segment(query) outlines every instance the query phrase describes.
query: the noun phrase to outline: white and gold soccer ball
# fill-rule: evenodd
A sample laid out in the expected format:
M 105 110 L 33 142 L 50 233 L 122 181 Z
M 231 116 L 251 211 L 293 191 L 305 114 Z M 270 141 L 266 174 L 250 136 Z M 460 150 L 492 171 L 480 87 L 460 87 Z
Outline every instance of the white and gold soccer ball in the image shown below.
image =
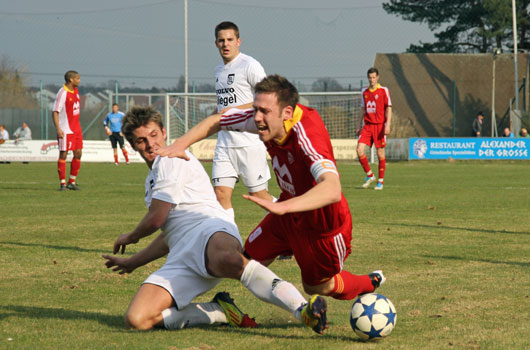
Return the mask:
M 360 296 L 354 303 L 351 309 L 350 322 L 353 330 L 362 340 L 380 339 L 389 335 L 395 327 L 397 320 L 397 315 L 396 310 L 392 302 L 383 295 L 375 293 L 368 293 Z

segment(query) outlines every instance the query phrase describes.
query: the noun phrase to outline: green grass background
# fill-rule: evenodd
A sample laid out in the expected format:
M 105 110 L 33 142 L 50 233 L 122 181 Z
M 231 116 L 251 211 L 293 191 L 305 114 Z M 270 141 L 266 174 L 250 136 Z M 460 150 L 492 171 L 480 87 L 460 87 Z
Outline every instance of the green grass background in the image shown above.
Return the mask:
M 382 267 L 389 280 L 378 291 L 390 298 L 397 308 L 398 318 L 394 332 L 382 341 L 363 343 L 349 327 L 349 312 L 352 302 L 328 299 L 330 328 L 322 337 L 301 325 L 288 313 L 257 300 L 236 281 L 225 280 L 214 290 L 200 297 L 197 301 L 209 301 L 218 290 L 229 291 L 239 306 L 263 326 L 258 329 L 236 329 L 218 325 L 174 331 L 159 330 L 144 332 L 127 331 L 123 325 L 123 314 L 141 282 L 163 263 L 163 259 L 123 277 L 106 269 L 101 254 L 111 252 L 116 236 L 131 230 L 144 214 L 144 181 L 148 168 L 143 164 L 122 165 L 83 163 L 78 179 L 82 191 L 58 192 L 56 163 L 0 164 L 0 349 L 380 349 L 529 349 L 530 342 L 530 167 L 528 162 L 389 162 L 383 192 L 359 189 L 364 177 L 359 164 L 339 163 L 344 193 L 349 202 L 354 222 L 353 251 L 344 268 L 360 275 Z M 240 198 L 245 189 L 238 183 L 234 198 L 237 222 L 244 240 L 263 216 L 264 210 Z M 271 269 L 301 289 L 299 271 L 294 260 L 273 262 Z M 148 238 L 127 250 L 130 255 L 148 244 Z M 276 183 L 271 181 L 271 193 L 279 194 Z M 209 173 L 212 163 L 204 163 Z

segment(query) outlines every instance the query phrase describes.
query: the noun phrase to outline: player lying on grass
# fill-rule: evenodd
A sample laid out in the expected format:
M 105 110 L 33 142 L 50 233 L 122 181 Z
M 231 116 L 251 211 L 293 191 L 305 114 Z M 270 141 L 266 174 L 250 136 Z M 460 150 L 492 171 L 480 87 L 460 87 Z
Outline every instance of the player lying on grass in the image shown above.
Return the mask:
M 255 132 L 267 147 L 278 184 L 282 191 L 278 202 L 273 202 L 247 195 L 243 197 L 258 204 L 269 212 L 249 236 L 245 244 L 245 254 L 267 266 L 278 256 L 293 254 L 301 270 L 304 289 L 307 293 L 326 295 L 339 299 L 350 300 L 363 293 L 372 292 L 385 281 L 382 271 L 375 271 L 368 275 L 355 275 L 342 269 L 344 261 L 351 251 L 352 221 L 347 201 L 342 193 L 340 180 L 328 132 L 317 111 L 299 104 L 297 90 L 286 78 L 276 75 L 270 75 L 255 86 L 254 109 L 246 110 L 233 109 L 223 114 L 214 114 L 198 124 L 168 147 L 157 151 L 160 155 L 189 158 L 186 148 L 194 143 L 222 129 Z
M 151 242 L 146 248 L 127 258 L 111 255 L 102 255 L 106 260 L 106 266 L 121 274 L 130 273 L 137 268 L 168 254 L 166 262 L 159 270 L 151 274 L 143 283 L 130 304 L 125 317 L 126 326 L 144 331 L 156 326 L 175 329 L 196 325 L 220 322 L 242 327 L 256 327 L 256 323 L 237 308 L 227 293 L 218 293 L 210 303 L 190 303 L 194 298 L 214 288 L 223 277 L 237 279 L 258 298 L 292 312 L 294 316 L 318 333 L 322 333 L 327 327 L 325 298 L 316 295 L 308 302 L 291 283 L 282 280 L 266 267 L 254 260 L 250 260 L 243 255 L 241 237 L 233 220 L 219 204 L 204 168 L 191 153 L 185 152 L 189 162 L 178 158 L 161 157 L 154 153 L 155 148 L 165 147 L 166 131 L 163 125 L 161 114 L 150 107 L 135 107 L 124 116 L 122 131 L 129 142 L 142 157 L 150 169 L 145 184 L 145 201 L 149 210 L 132 232 L 120 235 L 114 244 L 113 253 L 124 253 L 127 245 L 136 243 L 141 239 L 161 229 L 162 233 Z

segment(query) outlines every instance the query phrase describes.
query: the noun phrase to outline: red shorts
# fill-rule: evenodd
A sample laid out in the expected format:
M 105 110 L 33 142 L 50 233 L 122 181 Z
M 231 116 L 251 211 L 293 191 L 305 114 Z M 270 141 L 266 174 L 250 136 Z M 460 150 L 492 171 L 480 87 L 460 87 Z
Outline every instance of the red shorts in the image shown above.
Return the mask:
M 59 151 L 71 151 L 81 149 L 83 149 L 83 139 L 82 134 L 83 133 L 79 132 L 78 133 L 70 134 L 64 134 L 64 138 L 58 138 L 58 141 Z
M 376 148 L 384 148 L 386 145 L 386 135 L 384 134 L 385 124 L 365 124 L 362 129 L 359 138 L 358 142 L 365 144 L 371 147 L 374 143 Z
M 303 282 L 312 286 L 324 283 L 341 271 L 346 257 L 351 253 L 352 225 L 351 216 L 347 215 L 347 220 L 340 228 L 332 232 L 323 233 L 298 228 L 293 216 L 288 214 L 282 216 L 267 214 L 260 224 L 256 227 L 245 242 L 245 251 L 252 258 L 258 261 L 264 261 L 271 260 L 280 255 L 294 255 L 300 268 Z

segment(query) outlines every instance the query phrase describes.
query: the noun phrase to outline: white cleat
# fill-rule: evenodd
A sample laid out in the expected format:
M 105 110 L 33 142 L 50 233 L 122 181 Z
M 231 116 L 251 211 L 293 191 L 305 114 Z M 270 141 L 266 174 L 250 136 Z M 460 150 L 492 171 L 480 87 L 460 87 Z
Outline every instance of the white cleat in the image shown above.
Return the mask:
M 363 185 L 362 184 L 362 188 L 368 188 L 370 184 L 376 180 L 376 179 L 375 175 L 370 176 L 372 177 L 367 176 L 365 179 L 365 181 Z
M 383 190 L 383 183 L 380 182 L 379 181 L 374 189 L 377 190 Z

